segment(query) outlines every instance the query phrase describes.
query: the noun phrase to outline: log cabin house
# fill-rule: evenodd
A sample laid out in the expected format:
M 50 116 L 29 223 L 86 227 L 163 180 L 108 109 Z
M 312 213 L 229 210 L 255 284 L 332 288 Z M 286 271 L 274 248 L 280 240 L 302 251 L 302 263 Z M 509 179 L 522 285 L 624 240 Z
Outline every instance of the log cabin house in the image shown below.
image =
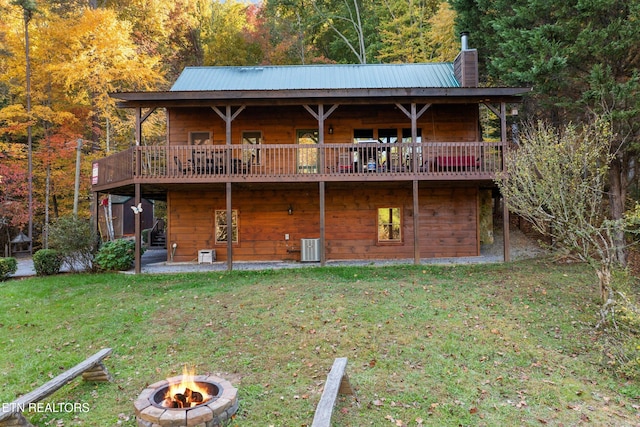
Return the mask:
M 177 262 L 195 261 L 211 251 L 231 269 L 234 261 L 294 260 L 324 263 L 334 260 L 412 259 L 419 264 L 422 258 L 479 256 L 482 203 L 491 203 L 495 172 L 502 170 L 502 155 L 507 148 L 507 106 L 521 101 L 521 96 L 531 89 L 478 87 L 477 50 L 468 49 L 463 35 L 463 48 L 454 63 L 227 67 L 187 67 L 168 92 L 112 93 L 122 107 L 136 111 L 136 146 L 93 163 L 92 185 L 97 200 L 100 194 L 114 194 L 167 201 L 167 259 Z M 140 145 L 144 121 L 155 109 L 166 109 L 167 125 L 166 144 Z M 497 141 L 483 141 L 480 125 L 480 105 L 486 106 L 499 120 L 501 135 Z M 508 257 L 508 227 L 505 227 L 505 261 Z M 140 242 L 140 226 L 137 222 L 136 241 Z M 136 272 L 140 271 L 140 256 L 136 257 Z

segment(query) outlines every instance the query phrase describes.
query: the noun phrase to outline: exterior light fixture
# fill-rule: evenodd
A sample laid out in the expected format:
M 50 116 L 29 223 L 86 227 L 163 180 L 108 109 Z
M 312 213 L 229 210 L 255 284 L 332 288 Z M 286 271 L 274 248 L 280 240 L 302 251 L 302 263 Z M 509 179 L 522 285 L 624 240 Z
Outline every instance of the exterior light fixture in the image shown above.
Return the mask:
M 334 126 L 330 125 L 328 131 L 328 132 L 331 136 L 334 132 L 333 127 Z
M 293 213 L 293 208 L 291 204 L 290 204 L 287 211 L 288 213 L 288 215 L 292 215 Z

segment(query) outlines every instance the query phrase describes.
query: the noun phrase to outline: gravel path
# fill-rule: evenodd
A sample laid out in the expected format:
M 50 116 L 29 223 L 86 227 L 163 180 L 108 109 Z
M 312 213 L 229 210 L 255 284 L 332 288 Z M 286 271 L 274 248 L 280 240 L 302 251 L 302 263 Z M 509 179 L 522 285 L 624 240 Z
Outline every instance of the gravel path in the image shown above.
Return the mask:
M 190 272 L 223 271 L 227 269 L 226 262 L 215 262 L 211 264 L 198 264 L 193 262 L 181 263 L 171 263 L 166 261 L 166 250 L 147 250 L 142 258 L 142 273 L 169 273 Z M 497 228 L 494 237 L 495 241 L 493 245 L 483 245 L 481 249 L 481 255 L 476 257 L 422 259 L 422 264 L 459 264 L 482 263 L 495 263 L 503 261 L 503 235 L 501 228 Z M 528 237 L 518 229 L 512 227 L 510 231 L 511 260 L 519 260 L 539 257 L 545 255 L 546 251 L 541 248 L 536 241 Z M 249 270 L 272 269 L 317 267 L 320 263 L 280 262 L 234 262 L 233 270 Z M 401 260 L 333 261 L 327 261 L 327 266 L 340 265 L 362 266 L 371 265 L 385 265 L 412 264 L 414 259 L 399 259 Z M 31 258 L 18 258 L 18 270 L 12 277 L 21 277 L 34 276 L 35 272 Z M 134 273 L 133 269 L 125 273 L 130 274 Z

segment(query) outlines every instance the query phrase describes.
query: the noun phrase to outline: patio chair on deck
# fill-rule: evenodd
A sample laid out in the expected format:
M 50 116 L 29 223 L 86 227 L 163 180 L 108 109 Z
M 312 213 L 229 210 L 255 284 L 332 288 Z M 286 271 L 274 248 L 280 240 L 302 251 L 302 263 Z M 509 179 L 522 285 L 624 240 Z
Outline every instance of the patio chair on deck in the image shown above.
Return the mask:
M 216 174 L 222 174 L 226 173 L 226 162 L 224 156 L 221 154 L 217 155 L 213 155 L 215 156 L 211 159 L 211 172 L 212 172 Z
M 241 175 L 249 174 L 251 171 L 251 162 L 243 162 L 243 160 L 239 158 L 233 158 L 232 161 L 232 172 L 235 174 L 243 174 Z
M 177 157 L 179 156 L 174 156 L 175 170 L 179 173 L 186 174 L 189 170 L 190 172 L 190 166 L 184 167 L 182 161 Z

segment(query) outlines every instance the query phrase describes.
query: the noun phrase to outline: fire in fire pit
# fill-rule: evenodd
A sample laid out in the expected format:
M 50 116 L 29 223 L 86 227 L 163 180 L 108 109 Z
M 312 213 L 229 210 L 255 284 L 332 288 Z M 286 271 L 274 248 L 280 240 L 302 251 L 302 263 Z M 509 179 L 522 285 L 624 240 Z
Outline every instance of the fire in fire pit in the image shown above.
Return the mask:
M 171 384 L 164 396 L 161 406 L 168 408 L 190 408 L 206 402 L 212 398 L 210 385 L 196 383 L 194 380 L 195 375 L 193 371 L 190 372 L 185 365 L 183 371 L 182 380 L 177 384 Z M 218 392 L 216 387 L 216 394 Z
M 237 389 L 228 381 L 213 375 L 198 375 L 185 371 L 183 375 L 171 378 L 148 386 L 140 395 L 134 403 L 138 427 L 175 427 L 179 426 L 210 427 L 226 426 L 238 408 Z

